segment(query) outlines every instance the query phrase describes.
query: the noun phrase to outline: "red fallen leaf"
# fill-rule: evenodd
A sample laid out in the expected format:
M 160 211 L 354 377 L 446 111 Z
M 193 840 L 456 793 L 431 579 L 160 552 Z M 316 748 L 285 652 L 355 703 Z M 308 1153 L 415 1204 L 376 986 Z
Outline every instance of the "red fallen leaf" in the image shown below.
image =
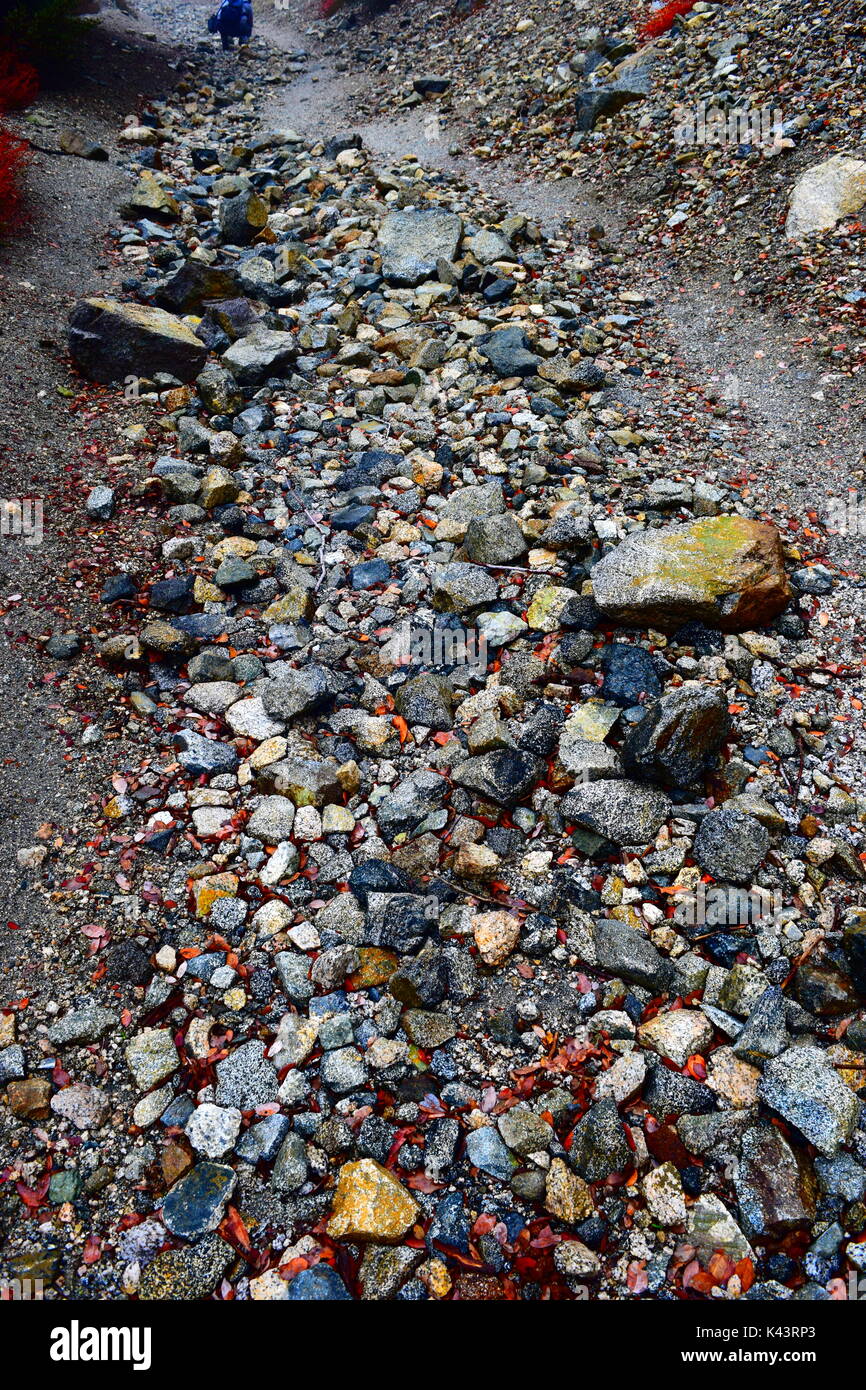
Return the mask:
M 534 978 L 534 972 L 531 966 L 525 962 L 521 962 L 517 967 L 518 974 L 524 979 L 530 980 Z
M 20 930 L 20 924 L 17 923 L 11 920 L 7 920 L 7 928 L 11 930 Z
M 684 1268 L 682 1284 L 685 1290 L 693 1289 L 698 1292 L 708 1294 L 716 1286 L 715 1282 L 709 1274 L 701 1269 L 697 1260 L 693 1260 Z
M 294 1257 L 285 1264 L 279 1267 L 279 1272 L 281 1277 L 288 1281 L 304 1270 L 310 1267 L 315 1261 L 313 1257 L 308 1258 L 302 1257 Z
M 411 1175 L 405 1179 L 404 1185 L 414 1190 L 429 1194 L 440 1190 L 445 1184 L 433 1181 L 425 1175 L 416 1173 Z
M 130 1009 L 124 1009 L 121 1014 L 121 1022 L 124 1027 L 128 1027 L 132 1020 L 132 1015 Z
M 705 1062 L 702 1056 L 695 1054 L 688 1058 L 685 1070 L 690 1076 L 699 1081 L 705 1081 L 707 1076 L 707 1071 Z
M 744 1293 L 748 1291 L 754 1282 L 755 1276 L 754 1266 L 752 1260 L 747 1257 L 739 1261 L 736 1265 L 734 1271 L 740 1281 L 742 1290 Z
M 409 729 L 406 721 L 401 715 L 394 715 L 391 720 L 392 725 L 397 729 L 401 745 L 405 743 L 409 736 Z
M 53 1068 L 52 1075 L 53 1084 L 59 1088 L 63 1088 L 69 1085 L 70 1081 L 70 1077 L 61 1066 L 58 1065 Z
M 47 1193 L 50 1180 L 50 1173 L 46 1172 L 32 1188 L 21 1182 L 16 1183 L 16 1189 L 26 1207 L 34 1211 L 41 1206 Z
M 91 1233 L 85 1246 L 82 1258 L 84 1264 L 89 1266 L 99 1261 L 102 1251 L 102 1245 L 100 1240 L 95 1234 Z
M 551 1230 L 549 1225 L 545 1225 L 543 1229 L 529 1242 L 532 1249 L 545 1249 L 557 1244 L 562 1240 L 562 1237 L 554 1234 Z
M 627 1285 L 631 1292 L 639 1294 L 645 1291 L 648 1287 L 648 1278 L 645 1267 L 645 1261 L 633 1261 L 628 1265 L 627 1276 Z
M 219 1234 L 239 1253 L 248 1256 L 254 1253 L 246 1226 L 235 1206 L 228 1205 L 226 1214 L 218 1228 Z
M 733 1261 L 721 1251 L 714 1251 L 708 1263 L 707 1270 L 716 1283 L 725 1283 L 735 1271 L 735 1266 Z
M 482 1213 L 476 1220 L 472 1228 L 472 1235 L 477 1237 L 492 1232 L 496 1226 L 497 1222 L 497 1217 L 487 1213 Z

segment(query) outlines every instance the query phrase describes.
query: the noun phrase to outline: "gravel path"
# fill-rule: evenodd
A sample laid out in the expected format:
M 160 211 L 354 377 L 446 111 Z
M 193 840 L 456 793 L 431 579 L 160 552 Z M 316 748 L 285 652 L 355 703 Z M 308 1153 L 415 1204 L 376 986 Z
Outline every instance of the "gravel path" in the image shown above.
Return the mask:
M 838 1299 L 866 1261 L 864 816 L 861 529 L 831 508 L 855 484 L 864 440 L 858 377 L 794 341 L 777 305 L 762 318 L 729 267 L 651 239 L 638 197 L 614 197 L 558 146 L 554 171 L 528 129 L 502 161 L 472 153 L 465 109 L 442 127 L 428 98 L 390 115 L 367 30 L 328 31 L 305 14 L 267 18 L 247 55 L 221 54 L 201 35 L 209 4 L 147 1 L 125 40 L 106 32 L 117 85 L 35 108 L 45 148 L 73 118 L 110 150 L 104 165 L 44 154 L 33 176 L 39 236 L 4 250 L 11 366 L 1 381 L 14 488 L 45 497 L 46 543 L 5 553 L 7 727 L 2 808 L 16 825 L 16 881 L 1 949 L 6 993 L 0 1018 L 0 1274 L 44 1279 L 50 1299 Z M 537 51 L 555 53 L 560 32 L 541 4 Z M 458 44 L 452 56 L 458 88 L 470 79 Z

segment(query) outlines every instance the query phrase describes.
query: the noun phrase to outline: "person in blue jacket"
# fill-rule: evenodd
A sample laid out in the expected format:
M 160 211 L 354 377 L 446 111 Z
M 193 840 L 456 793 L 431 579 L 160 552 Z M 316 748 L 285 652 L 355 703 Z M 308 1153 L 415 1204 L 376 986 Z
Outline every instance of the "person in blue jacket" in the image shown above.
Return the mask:
M 223 50 L 231 50 L 233 41 L 236 37 L 242 46 L 248 42 L 253 29 L 253 13 L 251 0 L 222 0 L 219 9 L 208 22 L 209 32 L 220 34 Z

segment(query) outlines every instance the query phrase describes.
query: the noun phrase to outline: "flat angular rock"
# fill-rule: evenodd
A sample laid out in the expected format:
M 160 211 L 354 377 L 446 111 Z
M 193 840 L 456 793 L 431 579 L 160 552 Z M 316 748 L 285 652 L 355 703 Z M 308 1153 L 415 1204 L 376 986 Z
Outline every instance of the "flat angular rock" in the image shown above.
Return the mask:
M 840 1146 L 850 1138 L 856 1125 L 859 1111 L 857 1098 L 832 1067 L 827 1064 L 824 1053 L 814 1047 L 792 1047 L 767 1063 L 759 1088 L 760 1099 L 799 1130 L 825 1157 L 833 1157 Z
M 276 1099 L 278 1087 L 277 1074 L 273 1065 L 264 1057 L 264 1042 L 253 1040 L 237 1047 L 216 1066 L 217 1082 L 215 1097 L 217 1105 L 235 1107 L 241 1110 L 254 1109 L 257 1105 L 268 1104 Z
M 566 821 L 576 823 L 617 844 L 628 845 L 643 845 L 649 843 L 672 813 L 670 799 L 659 789 L 627 780 L 605 780 L 576 786 L 563 800 L 561 809 Z
M 204 367 L 207 357 L 207 348 L 181 320 L 162 309 L 105 298 L 93 297 L 78 302 L 70 315 L 68 333 L 70 352 L 75 363 L 86 376 L 100 382 L 122 381 L 127 377 L 149 377 L 158 372 L 166 372 L 185 382 L 193 380 Z
M 165 1226 L 172 1234 L 188 1239 L 216 1230 L 222 1220 L 225 1205 L 233 1193 L 237 1180 L 236 1172 L 230 1167 L 209 1162 L 197 1164 L 171 1188 L 164 1200 L 162 1216 Z
M 276 718 L 287 720 L 321 709 L 334 698 L 336 687 L 332 673 L 322 667 L 314 665 L 286 671 L 279 679 L 272 679 L 264 683 L 262 702 L 267 713 Z
M 795 1152 L 777 1127 L 769 1124 L 762 1124 L 747 1130 L 742 1139 L 740 1160 L 735 1179 L 735 1186 L 742 1224 L 747 1235 L 752 1238 L 781 1235 L 811 1221 L 815 1215 L 817 1187 L 815 1176 L 810 1163 L 804 1154 Z
M 249 244 L 268 222 L 268 204 L 264 199 L 252 190 L 245 190 L 230 198 L 224 199 L 221 206 L 219 219 L 222 240 L 228 244 L 237 246 Z
M 755 871 L 766 856 L 770 843 L 769 834 L 762 824 L 751 816 L 723 804 L 702 818 L 694 844 L 694 859 L 703 870 L 722 882 L 749 883 Z
M 168 278 L 159 293 L 159 303 L 174 313 L 183 314 L 200 311 L 207 301 L 219 301 L 233 298 L 237 291 L 237 281 L 235 272 L 230 267 L 210 265 L 191 257 L 173 274 Z
M 541 761 L 532 755 L 513 749 L 501 749 L 464 760 L 453 773 L 454 782 L 484 799 L 503 806 L 512 806 L 527 795 L 540 775 L 542 766 Z
M 51 1025 L 48 1036 L 53 1046 L 58 1047 L 70 1044 L 95 1042 L 119 1023 L 119 1015 L 113 1011 L 94 1004 L 69 1012 L 60 1020 Z
M 326 1264 L 322 1263 L 300 1271 L 289 1284 L 286 1296 L 288 1301 L 352 1301 L 352 1297 L 336 1270 Z
M 722 1250 L 734 1264 L 745 1258 L 754 1259 L 754 1252 L 732 1215 L 719 1198 L 712 1194 L 703 1194 L 689 1212 L 688 1241 L 696 1247 L 699 1259 L 705 1264 L 715 1251 Z
M 296 814 L 295 805 L 289 798 L 281 796 L 268 796 L 263 798 L 246 825 L 246 833 L 268 844 L 276 845 L 290 838 Z
M 470 520 L 464 542 L 464 547 L 469 560 L 476 564 L 506 566 L 518 563 L 527 552 L 527 544 L 522 531 L 512 512 L 499 516 L 494 515 Z
M 508 1148 L 521 1156 L 527 1156 L 535 1152 L 546 1150 L 555 1134 L 550 1124 L 524 1104 L 519 1104 L 502 1113 L 497 1123 L 499 1131 Z
M 769 987 L 753 1008 L 741 1032 L 733 1043 L 734 1055 L 755 1067 L 762 1068 L 766 1062 L 779 1055 L 789 1045 L 789 1040 L 782 992 L 777 986 Z
M 650 1048 L 662 1057 L 674 1062 L 683 1068 L 691 1055 L 703 1053 L 713 1040 L 713 1027 L 702 1012 L 690 1009 L 678 1009 L 665 1013 L 657 1014 L 655 1018 L 644 1024 L 638 1029 L 638 1037 L 643 1046 Z
M 207 1102 L 198 1106 L 192 1113 L 186 1125 L 185 1132 L 195 1150 L 210 1159 L 220 1159 L 232 1149 L 239 1133 L 242 1120 L 240 1109 L 232 1107 L 223 1107 Z
M 283 331 L 256 327 L 246 335 L 237 339 L 222 355 L 221 361 L 232 373 L 239 385 L 254 387 L 258 386 L 271 376 L 280 376 L 294 359 L 297 351 L 293 334 Z
M 74 1083 L 57 1092 L 51 1099 L 51 1108 L 53 1112 L 67 1119 L 79 1129 L 97 1129 L 107 1117 L 110 1106 L 108 1095 L 95 1087 L 82 1083 Z
M 518 1165 L 518 1161 L 504 1142 L 497 1130 L 491 1126 L 483 1126 L 470 1132 L 466 1140 L 466 1154 L 469 1162 L 491 1176 L 507 1182 Z
M 598 962 L 602 969 L 631 983 L 637 984 L 657 992 L 664 988 L 669 978 L 671 967 L 648 938 L 643 936 L 627 923 L 610 918 L 596 921 L 593 927 L 593 938 Z
M 238 767 L 239 759 L 235 750 L 231 745 L 212 740 L 190 730 L 181 730 L 174 737 L 180 749 L 178 760 L 187 771 L 194 775 L 206 774 L 210 775 L 226 772 L 234 772 Z
M 498 595 L 496 579 L 480 565 L 456 562 L 435 569 L 432 578 L 432 600 L 434 608 L 443 612 L 464 613 L 495 601 Z
M 390 213 L 384 218 L 379 229 L 378 240 L 382 259 L 384 276 L 391 284 L 415 286 L 427 279 L 435 279 L 437 263 L 440 259 L 454 261 L 463 229 L 462 219 L 453 213 L 437 209 L 422 210 L 406 209 Z
M 476 914 L 472 919 L 474 937 L 479 954 L 486 965 L 492 967 L 502 965 L 518 944 L 520 937 L 520 919 L 513 914 L 505 911 L 493 911 Z
M 180 1059 L 170 1029 L 146 1029 L 128 1043 L 125 1052 L 127 1062 L 139 1087 L 146 1090 L 158 1084 L 177 1069 Z
M 161 1253 L 143 1270 L 138 1299 L 145 1301 L 159 1300 L 194 1301 L 207 1298 L 213 1291 L 228 1265 L 237 1258 L 231 1246 L 215 1234 L 207 1236 L 193 1245 Z
M 345 1164 L 340 1171 L 331 1214 L 328 1224 L 328 1234 L 335 1239 L 374 1241 L 384 1244 L 393 1244 L 401 1241 L 417 1219 L 419 1208 L 414 1198 L 388 1170 L 371 1158 L 364 1158 L 359 1161 Z
M 634 1158 L 626 1137 L 615 1102 L 610 1098 L 595 1103 L 575 1127 L 569 1159 L 572 1168 L 588 1182 L 600 1181 L 615 1173 L 630 1171 L 634 1166 Z
M 533 376 L 542 359 L 530 350 L 529 341 L 523 329 L 516 326 L 510 326 L 475 338 L 475 347 L 490 364 L 498 376 L 505 378 Z
M 643 1180 L 641 1185 L 648 1209 L 653 1219 L 665 1227 L 682 1225 L 686 1220 L 687 1216 L 685 1200 L 679 1173 L 673 1162 L 665 1162 L 648 1174 Z
M 570 1171 L 562 1158 L 553 1158 L 547 1173 L 545 1192 L 545 1204 L 548 1211 L 566 1224 L 575 1225 L 595 1214 L 590 1190 L 584 1179 Z
M 779 534 L 775 527 L 738 516 L 722 516 L 663 528 L 633 532 L 592 569 L 593 596 L 602 612 L 619 624 L 650 626 L 669 632 L 692 620 L 730 633 L 764 626 L 787 605 L 791 593 L 785 573 Z

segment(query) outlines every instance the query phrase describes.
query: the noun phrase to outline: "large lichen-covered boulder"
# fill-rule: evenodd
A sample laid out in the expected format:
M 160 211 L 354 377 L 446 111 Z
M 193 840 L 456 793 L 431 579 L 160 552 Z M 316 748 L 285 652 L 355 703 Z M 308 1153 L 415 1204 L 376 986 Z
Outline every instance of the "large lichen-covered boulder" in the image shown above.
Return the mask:
M 592 572 L 593 595 L 600 610 L 617 623 L 653 627 L 669 631 L 695 619 L 723 631 L 736 632 L 763 625 L 777 615 L 789 602 L 790 590 L 784 569 L 780 537 L 775 527 L 739 516 L 720 516 L 664 528 L 633 533 L 596 565 Z
M 93 380 L 104 382 L 120 381 L 130 376 L 148 377 L 157 372 L 165 372 L 184 382 L 192 381 L 204 367 L 207 357 L 207 348 L 181 320 L 162 309 L 105 298 L 93 297 L 78 301 L 70 315 L 68 337 L 71 355 L 82 373 Z
M 797 180 L 792 191 L 785 231 L 788 239 L 796 240 L 814 233 L 830 229 L 844 217 L 858 213 L 866 204 L 866 162 L 841 155 L 836 155 L 804 171 Z

